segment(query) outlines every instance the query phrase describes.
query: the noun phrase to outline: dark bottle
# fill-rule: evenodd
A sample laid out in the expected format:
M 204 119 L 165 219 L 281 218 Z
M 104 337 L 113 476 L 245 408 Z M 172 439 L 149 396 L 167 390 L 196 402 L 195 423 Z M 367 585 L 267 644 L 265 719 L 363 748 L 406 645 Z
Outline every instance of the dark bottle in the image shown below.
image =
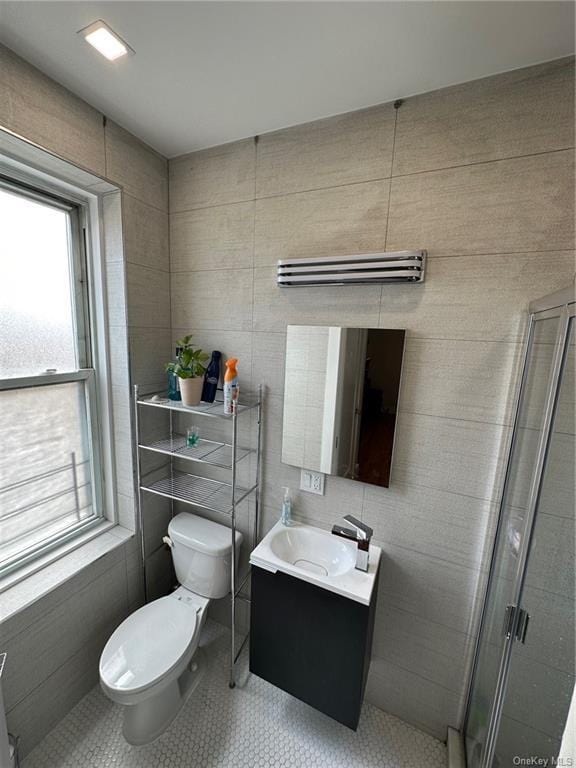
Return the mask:
M 218 385 L 220 378 L 221 356 L 221 352 L 213 350 L 210 362 L 207 368 L 205 375 L 202 393 L 202 401 L 210 403 L 214 402 Z

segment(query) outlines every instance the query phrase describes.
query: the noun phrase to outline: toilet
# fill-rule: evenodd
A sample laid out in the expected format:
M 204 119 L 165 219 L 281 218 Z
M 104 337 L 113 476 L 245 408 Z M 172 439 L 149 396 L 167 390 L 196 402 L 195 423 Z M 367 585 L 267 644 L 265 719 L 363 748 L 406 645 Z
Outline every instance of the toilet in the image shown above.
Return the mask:
M 189 513 L 180 513 L 170 521 L 166 542 L 170 546 L 179 587 L 171 594 L 148 603 L 129 616 L 112 634 L 101 655 L 99 669 L 101 688 L 111 700 L 124 707 L 123 735 L 130 744 L 141 745 L 151 742 L 164 732 L 198 684 L 204 671 L 198 643 L 210 600 L 224 597 L 230 592 L 232 543 L 230 528 Z M 237 557 L 242 541 L 242 533 L 236 532 L 235 544 Z

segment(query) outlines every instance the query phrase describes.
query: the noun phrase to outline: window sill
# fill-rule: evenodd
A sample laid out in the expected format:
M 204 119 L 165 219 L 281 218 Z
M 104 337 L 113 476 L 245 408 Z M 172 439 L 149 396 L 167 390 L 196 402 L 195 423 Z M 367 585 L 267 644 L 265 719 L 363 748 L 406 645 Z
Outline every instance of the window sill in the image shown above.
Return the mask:
M 100 558 L 123 544 L 135 535 L 132 531 L 108 521 L 104 521 L 99 525 L 94 527 L 81 536 L 34 562 L 0 580 L 0 624 L 8 620 L 42 598 L 79 573 L 85 568 Z

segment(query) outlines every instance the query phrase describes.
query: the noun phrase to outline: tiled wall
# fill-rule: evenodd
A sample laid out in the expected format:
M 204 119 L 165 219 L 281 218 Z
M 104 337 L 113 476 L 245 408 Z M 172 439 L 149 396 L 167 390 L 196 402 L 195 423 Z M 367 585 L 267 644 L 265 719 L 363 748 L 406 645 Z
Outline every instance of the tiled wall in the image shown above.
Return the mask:
M 117 209 L 112 198 L 105 200 L 104 210 L 107 217 L 106 268 L 108 284 L 114 423 L 120 523 L 134 530 L 134 513 L 129 396 L 130 381 L 152 386 L 163 386 L 162 364 L 168 357 L 170 348 L 167 161 L 111 121 L 105 124 L 101 114 L 0 45 L 0 125 L 87 170 L 122 186 L 123 247 Z M 142 570 L 135 538 L 99 558 L 64 584 L 0 627 L 0 649 L 9 653 L 5 684 L 5 698 L 10 729 L 21 737 L 24 754 L 98 681 L 98 661 L 101 649 L 117 624 L 142 601 Z M 163 555 L 150 569 L 152 590 L 163 590 L 169 575 Z M 91 543 L 94 557 L 105 542 L 98 539 Z M 124 306 L 125 278 L 127 282 L 127 318 Z
M 391 488 L 385 489 L 328 477 L 325 498 L 299 493 L 295 510 L 302 519 L 327 527 L 349 511 L 369 522 L 384 551 L 373 659 L 367 694 L 371 702 L 443 738 L 447 725 L 458 726 L 477 617 L 479 591 L 485 575 L 501 477 L 503 454 L 510 429 L 512 387 L 520 356 L 528 301 L 568 284 L 574 273 L 573 146 L 573 61 L 562 60 L 407 99 L 397 112 L 390 104 L 183 156 L 170 162 L 171 297 L 173 337 L 191 331 L 200 345 L 239 357 L 241 385 L 250 390 L 259 382 L 267 384 L 264 478 L 264 531 L 279 517 L 282 486 L 299 487 L 299 471 L 280 462 L 286 325 L 291 323 L 406 328 L 407 342 Z M 281 258 L 355 253 L 426 247 L 429 259 L 425 285 L 277 289 L 274 263 Z

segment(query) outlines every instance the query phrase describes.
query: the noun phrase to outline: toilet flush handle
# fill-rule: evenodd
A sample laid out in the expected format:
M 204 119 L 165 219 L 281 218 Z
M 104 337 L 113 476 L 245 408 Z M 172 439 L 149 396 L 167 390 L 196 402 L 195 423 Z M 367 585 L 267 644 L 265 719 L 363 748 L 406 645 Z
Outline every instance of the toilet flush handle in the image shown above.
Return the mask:
M 171 548 L 175 547 L 174 546 L 174 544 L 170 537 L 166 536 L 164 536 L 162 540 L 163 542 Z

